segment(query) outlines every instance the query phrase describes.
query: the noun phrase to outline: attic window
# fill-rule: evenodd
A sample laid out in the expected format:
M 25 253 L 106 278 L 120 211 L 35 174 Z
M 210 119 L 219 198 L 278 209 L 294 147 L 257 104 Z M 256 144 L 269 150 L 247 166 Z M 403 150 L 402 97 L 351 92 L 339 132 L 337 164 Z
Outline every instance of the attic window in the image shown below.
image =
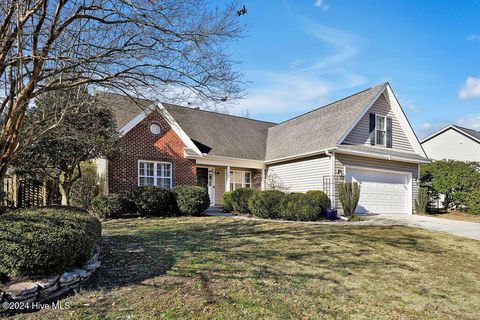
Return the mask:
M 381 115 L 376 115 L 376 128 L 375 126 L 376 135 L 375 133 L 376 139 L 376 145 L 386 146 L 386 121 L 386 117 Z
M 155 123 L 152 123 L 150 126 L 150 130 L 152 134 L 157 135 L 159 135 L 161 133 L 161 129 L 159 125 Z

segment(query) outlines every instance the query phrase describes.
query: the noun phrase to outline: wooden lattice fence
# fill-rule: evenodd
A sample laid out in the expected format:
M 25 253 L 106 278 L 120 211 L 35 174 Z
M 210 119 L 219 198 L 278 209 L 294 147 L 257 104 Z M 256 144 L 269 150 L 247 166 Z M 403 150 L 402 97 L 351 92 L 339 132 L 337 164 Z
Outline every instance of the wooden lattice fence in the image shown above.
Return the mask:
M 3 207 L 16 208 L 24 208 L 36 206 L 43 206 L 47 205 L 60 204 L 61 200 L 58 183 L 50 179 L 44 179 L 40 181 L 36 179 L 19 177 L 16 175 L 4 178 L 1 195 L 2 197 L 1 202 Z

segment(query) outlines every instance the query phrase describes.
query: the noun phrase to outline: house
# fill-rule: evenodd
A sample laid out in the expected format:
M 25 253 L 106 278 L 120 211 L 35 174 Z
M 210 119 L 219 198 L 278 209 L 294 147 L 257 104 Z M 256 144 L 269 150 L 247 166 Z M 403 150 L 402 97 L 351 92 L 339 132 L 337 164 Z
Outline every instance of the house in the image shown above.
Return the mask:
M 480 162 L 480 132 L 455 125 L 449 125 L 439 130 L 421 141 L 421 144 L 427 155 L 430 159 L 437 160 L 443 160 L 443 159 L 464 161 L 469 162 Z
M 102 93 L 98 95 L 99 100 L 114 109 L 122 139 L 124 152 L 111 159 L 98 160 L 99 173 L 104 179 L 106 192 L 119 192 L 143 185 L 155 185 L 167 188 L 183 184 L 195 184 L 205 186 L 208 190 L 212 204 L 221 205 L 222 193 L 243 187 L 264 189 L 280 186 L 290 192 L 302 192 L 313 189 L 325 191 L 336 206 L 340 207 L 335 185 L 339 181 L 355 181 L 361 184 L 361 195 L 357 212 L 412 214 L 419 183 L 419 164 L 429 162 L 389 84 L 383 83 L 278 124 L 164 103 L 141 100 L 134 102 L 130 99 L 116 94 Z

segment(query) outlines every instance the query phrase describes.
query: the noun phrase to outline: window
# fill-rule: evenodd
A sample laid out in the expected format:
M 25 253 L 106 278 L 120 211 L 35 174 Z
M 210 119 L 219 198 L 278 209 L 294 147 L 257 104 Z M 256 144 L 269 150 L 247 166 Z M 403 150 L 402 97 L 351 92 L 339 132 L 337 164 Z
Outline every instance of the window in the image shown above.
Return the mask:
M 153 122 L 150 126 L 150 130 L 152 134 L 157 135 L 159 135 L 161 132 L 161 128 L 158 124 L 154 123 Z
M 230 180 L 231 178 L 230 185 L 230 190 L 233 191 L 239 188 L 251 188 L 251 172 L 247 171 L 239 171 L 235 170 L 230 172 Z
M 376 138 L 375 144 L 378 145 L 386 146 L 386 116 L 376 115 L 375 130 L 375 140 Z
M 167 189 L 171 189 L 172 185 L 172 164 L 165 162 L 143 161 L 139 161 L 138 174 L 138 186 L 158 186 Z

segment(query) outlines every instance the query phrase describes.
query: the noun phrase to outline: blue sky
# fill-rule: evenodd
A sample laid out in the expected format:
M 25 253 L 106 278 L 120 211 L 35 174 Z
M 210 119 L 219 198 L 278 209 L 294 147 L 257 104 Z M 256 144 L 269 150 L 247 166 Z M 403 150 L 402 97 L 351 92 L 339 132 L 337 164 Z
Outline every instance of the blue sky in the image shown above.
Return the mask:
M 316 0 L 252 1 L 241 2 L 247 7 L 248 13 L 240 18 L 247 27 L 247 36 L 230 48 L 234 59 L 242 63 L 237 67 L 245 73 L 245 80 L 250 81 L 245 99 L 230 107 L 233 113 L 241 114 L 247 110 L 252 118 L 281 121 L 382 82 L 388 81 L 392 86 L 417 134 L 421 138 L 446 124 L 453 123 L 480 130 L 480 1 L 374 1 Z

